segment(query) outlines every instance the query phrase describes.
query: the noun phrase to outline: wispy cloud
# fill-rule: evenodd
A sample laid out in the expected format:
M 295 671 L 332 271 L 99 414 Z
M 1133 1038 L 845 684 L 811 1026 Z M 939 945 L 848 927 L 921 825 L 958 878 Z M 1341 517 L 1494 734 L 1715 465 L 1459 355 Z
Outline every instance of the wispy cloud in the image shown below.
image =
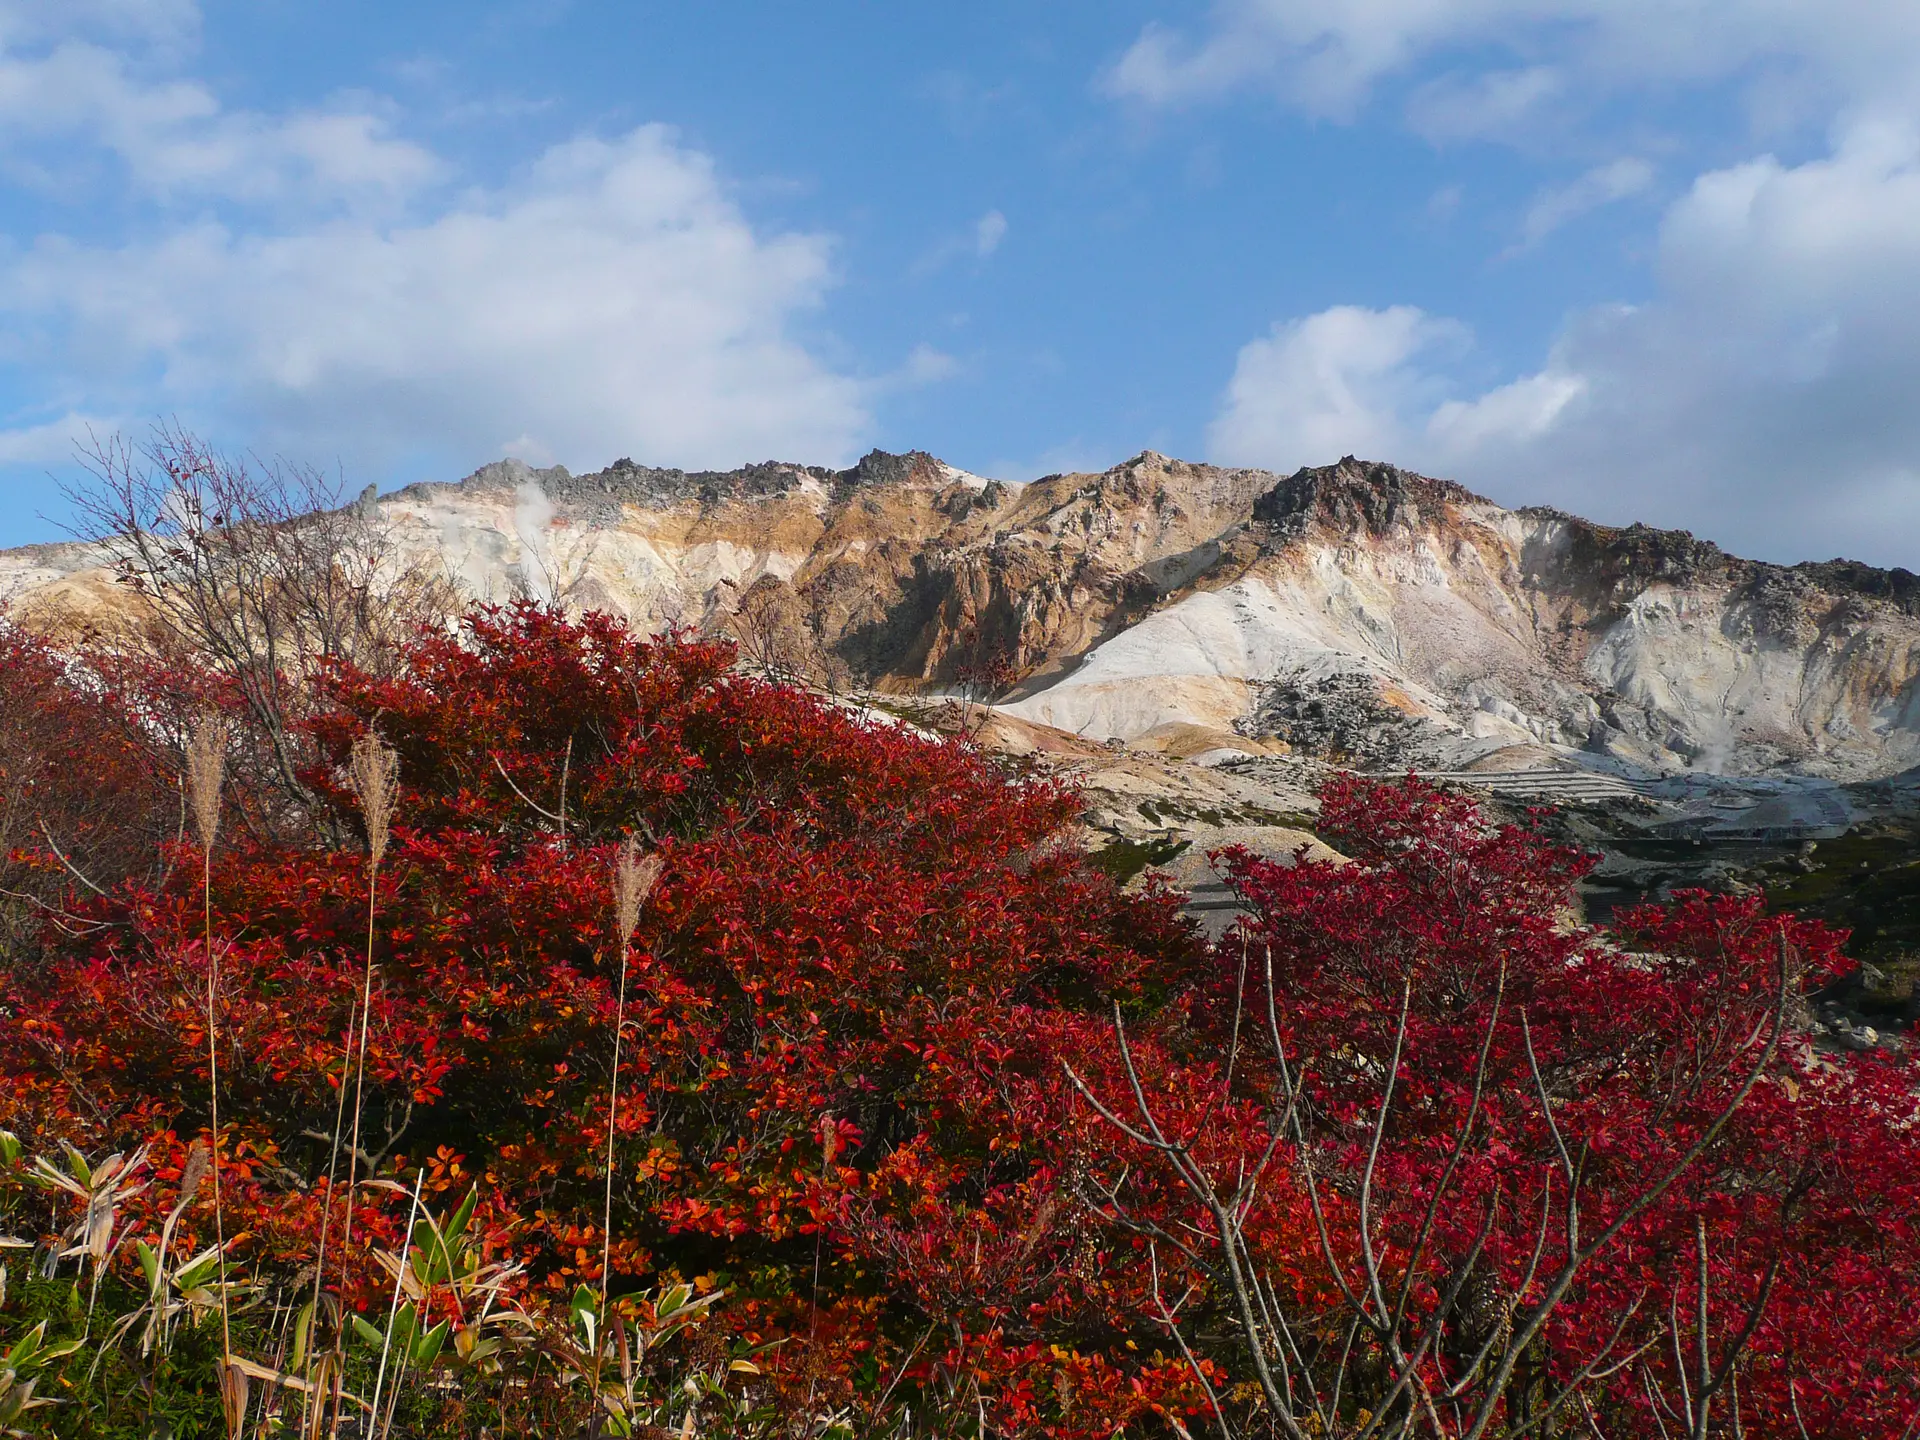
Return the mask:
M 121 50 L 70 35 L 48 46 L 22 48 L 0 29 L 0 138 L 12 176 L 38 179 L 46 188 L 59 189 L 87 181 L 99 156 L 120 162 L 113 188 L 161 200 L 214 198 L 252 203 L 271 201 L 309 207 L 401 201 L 444 175 L 447 169 L 427 148 L 391 134 L 390 116 L 362 103 L 273 114 L 228 110 L 205 84 L 188 76 L 150 77 Z M 72 165 L 76 146 L 83 163 Z
M 1540 121 L 1541 112 L 1562 96 L 1567 84 L 1565 73 L 1551 66 L 1537 65 L 1516 69 L 1499 69 L 1478 74 L 1447 73 L 1419 86 L 1407 102 L 1406 119 L 1415 132 L 1437 144 L 1475 140 L 1523 141 Z
M 121 422 L 103 416 L 70 411 L 55 419 L 38 423 L 19 423 L 0 428 L 0 464 L 55 465 L 73 460 L 77 445 L 86 441 L 89 435 L 106 436 L 121 428 Z
M 988 212 L 977 221 L 974 228 L 975 252 L 978 257 L 983 259 L 992 255 L 1004 240 L 1008 230 L 1008 223 L 1003 213 L 996 209 Z
M 890 382 L 900 387 L 913 388 L 929 385 L 950 378 L 960 371 L 960 362 L 956 357 L 929 344 L 921 343 L 912 348 L 905 363 Z
M 81 37 L 119 41 L 132 40 L 169 49 L 190 44 L 198 34 L 201 17 L 197 0 L 57 0 L 0 0 L 0 45 L 13 46 Z
M 1009 222 L 1001 210 L 993 209 L 982 215 L 964 231 L 949 233 L 923 253 L 910 269 L 915 277 L 925 277 L 936 273 L 957 261 L 968 260 L 984 262 L 998 250 L 1008 234 Z
M 1531 249 L 1560 227 L 1592 211 L 1647 191 L 1656 176 L 1654 167 L 1643 159 L 1626 157 L 1592 168 L 1569 184 L 1540 191 L 1528 207 L 1522 223 L 1520 240 L 1510 253 Z
M 1578 109 L 1611 95 L 1733 78 L 1774 86 L 1785 72 L 1852 104 L 1914 108 L 1920 57 L 1920 11 L 1905 0 L 1847 0 L 1836 6 L 1733 0 L 1483 0 L 1441 4 L 1433 0 L 1215 0 L 1200 24 L 1182 27 L 1151 21 L 1099 82 L 1106 93 L 1138 104 L 1166 106 L 1212 103 L 1244 90 L 1262 90 L 1314 114 L 1349 117 L 1389 80 L 1428 71 L 1409 105 L 1409 121 L 1433 138 L 1497 138 L 1528 145 L 1538 137 L 1527 125 L 1547 103 Z

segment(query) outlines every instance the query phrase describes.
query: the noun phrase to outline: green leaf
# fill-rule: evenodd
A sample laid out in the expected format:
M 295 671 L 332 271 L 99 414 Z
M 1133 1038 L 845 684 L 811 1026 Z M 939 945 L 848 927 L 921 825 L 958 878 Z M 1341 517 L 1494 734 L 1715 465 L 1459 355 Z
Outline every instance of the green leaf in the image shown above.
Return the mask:
M 448 1241 L 457 1241 L 464 1235 L 477 1205 L 478 1191 L 477 1184 L 470 1192 L 448 1225 L 445 1233 Z
M 376 1347 L 384 1345 L 386 1341 L 385 1335 L 362 1316 L 355 1314 L 350 1317 L 356 1333 L 368 1344 Z
M 73 1175 L 85 1186 L 91 1187 L 93 1172 L 81 1152 L 68 1141 L 62 1140 L 60 1143 L 68 1158 L 69 1168 Z
M 419 1369 L 431 1366 L 440 1353 L 450 1331 L 451 1321 L 444 1319 L 412 1344 L 412 1363 Z
M 394 1347 L 404 1353 L 410 1352 L 417 1332 L 417 1314 L 414 1304 L 410 1301 L 401 1306 L 394 1318 L 391 1329 Z
M 311 1300 L 300 1309 L 294 1328 L 293 1347 L 288 1368 L 289 1372 L 299 1372 L 303 1370 L 314 1317 L 314 1306 Z
M 184 1264 L 176 1273 L 174 1280 L 175 1287 L 183 1292 L 196 1288 L 204 1284 L 216 1273 L 220 1259 L 219 1247 L 210 1247 Z
M 21 1338 L 6 1354 L 6 1362 L 10 1367 L 24 1364 L 36 1351 L 45 1334 L 47 1322 L 43 1319 L 36 1327 Z

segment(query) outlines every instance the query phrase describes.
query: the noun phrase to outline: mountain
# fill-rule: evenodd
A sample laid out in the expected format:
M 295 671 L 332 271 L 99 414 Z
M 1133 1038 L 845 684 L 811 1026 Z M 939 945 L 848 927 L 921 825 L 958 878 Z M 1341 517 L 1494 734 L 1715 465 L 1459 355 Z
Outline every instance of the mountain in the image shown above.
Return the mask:
M 1844 561 L 1784 566 L 1742 560 L 1684 532 L 1605 527 L 1547 508 L 1506 509 L 1456 484 L 1353 458 L 1284 476 L 1141 454 L 1106 471 L 1012 483 L 973 476 L 923 453 L 873 453 L 848 470 L 770 463 L 717 473 L 651 468 L 626 460 L 587 476 L 502 460 L 464 479 L 361 498 L 405 557 L 438 568 L 477 601 L 528 595 L 620 613 L 645 629 L 675 623 L 735 635 L 749 664 L 812 681 L 883 717 L 955 729 L 1073 780 L 1086 798 L 1086 838 L 1122 878 L 1155 865 L 1217 929 L 1235 905 L 1205 857 L 1228 844 L 1285 857 L 1315 844 L 1316 786 L 1333 767 L 1422 774 L 1477 788 L 1497 816 L 1551 803 L 1558 834 L 1603 857 L 1582 896 L 1591 914 L 1687 886 L 1764 886 L 1855 931 L 1855 952 L 1882 967 L 1827 1020 L 1836 1044 L 1920 1017 L 1920 580 Z M 134 603 L 85 545 L 0 551 L 0 599 L 30 623 L 70 610 L 85 616 Z
M 1548 509 L 1507 510 L 1450 483 L 1350 459 L 1283 478 L 1263 476 L 1243 517 L 1211 542 L 1208 563 L 1146 615 L 1087 654 L 1070 674 L 1017 707 L 1037 720 L 1131 737 L 1206 710 L 1249 734 L 1281 733 L 1387 763 L 1483 764 L 1506 751 L 1503 769 L 1559 756 L 1618 761 L 1629 772 L 1790 773 L 1852 779 L 1901 771 L 1920 757 L 1920 579 L 1843 562 L 1786 567 L 1739 560 L 1683 532 L 1606 528 Z M 1193 476 L 1210 495 L 1226 475 L 1143 455 L 1118 471 L 1176 506 Z
M 649 628 L 673 621 L 734 630 L 771 657 L 885 692 L 942 691 L 986 669 L 1015 680 L 1006 713 L 1087 738 L 1154 750 L 1210 736 L 1220 756 L 1289 747 L 1383 767 L 1511 770 L 1566 763 L 1633 777 L 1683 773 L 1870 779 L 1920 764 L 1920 578 L 1846 562 L 1782 566 L 1742 560 L 1684 532 L 1604 527 L 1546 508 L 1507 510 L 1455 484 L 1352 458 L 1288 475 L 1187 463 L 1146 452 L 1101 474 L 1053 475 L 1025 485 L 980 479 L 923 454 L 871 454 L 849 470 L 769 463 L 721 473 L 654 469 L 623 460 L 594 475 L 500 461 L 455 484 L 418 484 L 376 501 L 399 541 L 483 600 L 528 593 L 616 611 Z M 0 553 L 0 594 L 20 605 L 113 603 L 92 551 L 69 544 Z

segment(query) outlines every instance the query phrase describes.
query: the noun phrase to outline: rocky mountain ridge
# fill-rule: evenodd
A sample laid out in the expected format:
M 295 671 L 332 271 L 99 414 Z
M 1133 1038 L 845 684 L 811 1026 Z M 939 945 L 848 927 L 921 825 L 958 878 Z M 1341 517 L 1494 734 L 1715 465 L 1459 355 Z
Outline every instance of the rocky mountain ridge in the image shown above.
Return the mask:
M 926 454 L 874 452 L 846 470 L 768 462 L 725 472 L 688 472 L 619 462 L 591 475 L 498 461 L 459 482 L 420 484 L 371 501 L 406 551 L 429 559 L 478 600 L 524 593 L 620 612 L 646 628 L 673 622 L 734 631 L 795 670 L 884 692 L 949 691 L 990 674 L 1010 714 L 1090 738 L 1152 749 L 1184 727 L 1255 755 L 1267 741 L 1381 766 L 1520 768 L 1568 764 L 1646 777 L 1683 773 L 1866 780 L 1920 763 L 1920 577 L 1841 561 L 1785 566 L 1742 560 L 1684 532 L 1603 527 L 1548 508 L 1505 509 L 1457 484 L 1351 458 L 1286 475 L 1189 463 L 1146 452 L 1108 470 L 1016 484 L 973 477 Z M 95 554 L 71 544 L 0 552 L 0 591 L 18 610 L 113 603 Z
M 871 454 L 847 469 L 774 463 L 698 473 L 620 462 L 590 475 L 502 460 L 464 479 L 360 498 L 404 558 L 436 568 L 474 601 L 529 596 L 619 613 L 646 630 L 674 623 L 735 636 L 748 664 L 816 683 L 880 715 L 954 729 L 1072 779 L 1086 795 L 1088 839 L 1123 877 L 1151 865 L 1190 894 L 1197 919 L 1219 928 L 1235 906 L 1206 857 L 1229 843 L 1284 857 L 1312 844 L 1317 785 L 1332 766 L 1424 775 L 1477 788 L 1496 815 L 1552 804 L 1565 838 L 1605 857 L 1585 892 L 1595 912 L 1681 886 L 1765 884 L 1857 928 L 1890 981 L 1831 1022 L 1837 1044 L 1920 1010 L 1920 738 L 1920 578 L 1842 561 L 1783 566 L 1743 560 L 1685 532 L 1604 527 L 1549 508 L 1505 509 L 1457 484 L 1351 458 L 1287 475 L 1182 462 L 1147 451 L 1107 470 L 1009 483 L 968 474 L 925 453 Z M 84 618 L 135 603 L 86 545 L 0 551 L 0 601 L 28 623 L 76 612 Z

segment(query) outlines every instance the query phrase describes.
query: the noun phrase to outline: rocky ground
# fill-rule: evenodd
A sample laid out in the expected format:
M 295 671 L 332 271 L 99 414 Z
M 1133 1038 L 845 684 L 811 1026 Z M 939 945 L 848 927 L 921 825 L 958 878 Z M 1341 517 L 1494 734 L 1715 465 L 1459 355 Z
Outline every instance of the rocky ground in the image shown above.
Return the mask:
M 1679 889 L 1764 893 L 1772 903 L 1853 931 L 1851 952 L 1864 963 L 1857 975 L 1817 997 L 1814 1022 L 1821 1044 L 1855 1049 L 1905 1044 L 1920 1022 L 1920 770 L 1881 780 L 1843 784 L 1811 777 L 1648 776 L 1577 766 L 1543 753 L 1503 754 L 1506 760 L 1548 761 L 1511 768 L 1453 769 L 1424 768 L 1417 762 L 1447 748 L 1433 734 L 1390 717 L 1359 745 L 1344 726 L 1336 743 L 1316 748 L 1319 714 L 1289 742 L 1191 726 L 1141 741 L 1098 743 L 988 707 L 948 703 L 913 711 L 930 729 L 965 730 L 984 746 L 1078 785 L 1087 800 L 1084 837 L 1114 876 L 1131 885 L 1161 879 L 1188 895 L 1187 912 L 1211 934 L 1224 934 L 1240 911 L 1213 855 L 1234 846 L 1278 860 L 1340 858 L 1315 833 L 1318 787 L 1331 772 L 1350 766 L 1383 775 L 1415 774 L 1479 798 L 1492 818 L 1544 824 L 1555 837 L 1601 857 L 1578 898 L 1587 919 L 1599 923 L 1630 904 L 1669 899 Z M 1274 716 L 1308 710 L 1297 700 Z M 1346 718 L 1378 714 L 1362 705 Z

